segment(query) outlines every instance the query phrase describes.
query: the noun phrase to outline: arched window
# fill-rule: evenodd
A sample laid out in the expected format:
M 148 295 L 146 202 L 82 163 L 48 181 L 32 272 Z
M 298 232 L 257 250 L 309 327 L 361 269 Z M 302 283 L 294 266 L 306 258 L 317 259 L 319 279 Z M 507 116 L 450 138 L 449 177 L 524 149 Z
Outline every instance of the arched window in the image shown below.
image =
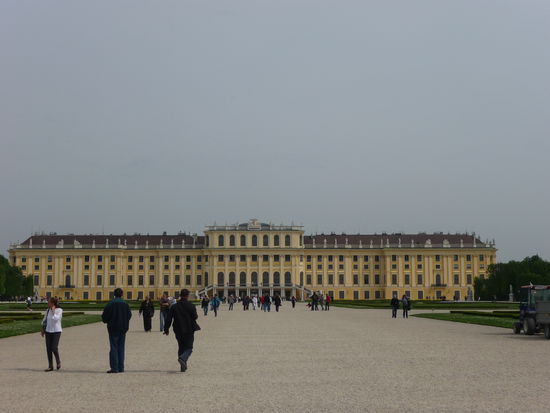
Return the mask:
M 65 284 L 67 288 L 69 288 L 71 284 L 71 277 L 70 275 L 66 275 L 65 280 Z
M 242 286 L 246 286 L 246 274 L 245 272 L 241 272 L 240 275 L 240 285 Z
M 269 285 L 269 274 L 268 272 L 264 272 L 262 275 L 262 282 L 263 286 L 265 286 Z
M 236 282 L 236 277 L 234 272 L 230 272 L 229 275 L 229 285 L 234 286 Z
M 240 246 L 246 246 L 246 237 L 245 235 L 241 235 L 240 240 Z
M 258 276 L 257 272 L 252 272 L 251 277 L 251 282 L 253 286 L 257 286 L 258 284 Z
M 286 272 L 285 275 L 285 285 L 287 285 L 287 286 L 292 284 L 291 279 L 291 274 L 290 272 Z
M 274 246 L 279 246 L 280 244 L 280 240 L 279 235 L 275 235 L 274 238 Z
M 224 285 L 224 274 L 223 272 L 219 272 L 218 275 L 217 280 L 218 285 Z
M 268 235 L 264 235 L 263 238 L 263 246 L 265 247 L 269 246 L 269 239 Z
M 280 285 L 280 274 L 279 272 L 275 272 L 273 276 L 273 282 L 275 286 L 276 284 L 276 286 Z
M 304 273 L 302 272 L 300 272 L 300 286 L 303 286 L 304 284 Z
M 290 247 L 291 245 L 291 239 L 290 235 L 285 235 L 285 245 L 286 247 Z
M 235 246 L 235 237 L 234 235 L 230 235 L 229 242 L 230 246 Z
M 257 237 L 258 236 L 254 235 L 252 237 L 252 246 L 254 247 L 258 246 Z
M 224 246 L 224 237 L 223 235 L 219 235 L 218 240 L 218 246 Z
M 436 274 L 436 285 L 441 285 L 441 276 L 440 274 Z

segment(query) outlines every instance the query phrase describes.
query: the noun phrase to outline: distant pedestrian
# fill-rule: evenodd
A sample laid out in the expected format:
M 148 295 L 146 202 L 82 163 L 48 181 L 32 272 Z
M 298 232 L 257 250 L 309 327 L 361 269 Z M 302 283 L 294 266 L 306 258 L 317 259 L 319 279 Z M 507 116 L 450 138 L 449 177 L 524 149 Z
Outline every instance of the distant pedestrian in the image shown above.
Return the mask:
M 173 328 L 178 344 L 178 361 L 180 364 L 180 371 L 183 372 L 187 370 L 187 362 L 193 350 L 194 338 L 194 332 L 200 330 L 200 328 L 196 321 L 198 317 L 195 305 L 188 301 L 189 294 L 189 290 L 183 289 L 180 293 L 180 300 L 173 306 L 170 309 L 166 319 L 164 334 L 168 336 L 170 327 L 173 323 Z
M 204 315 L 205 316 L 207 315 L 208 311 L 209 301 L 210 301 L 207 295 L 206 295 L 202 298 L 201 303 L 201 308 L 203 309 Z
M 324 296 L 325 295 L 321 294 L 319 296 L 319 303 L 322 311 L 325 310 L 325 306 L 324 308 L 325 302 Z
M 408 313 L 410 306 L 410 302 L 409 298 L 405 295 L 404 294 L 401 301 L 402 305 L 403 313 L 403 318 L 408 318 Z
M 265 298 L 266 298 L 265 294 L 260 297 L 260 299 L 261 307 L 262 311 L 266 312 Z
M 26 301 L 26 305 L 27 311 L 32 311 L 30 312 L 34 311 L 32 309 L 32 302 L 33 302 L 31 297 L 29 297 L 31 296 L 27 297 Z
M 217 294 L 215 294 L 210 303 L 211 304 L 211 308 L 215 315 L 216 318 L 217 316 L 217 314 L 220 303 L 220 300 Z
M 395 294 L 391 300 L 390 304 L 392 308 L 392 318 L 396 318 L 397 316 L 397 311 L 399 307 L 399 300 Z
M 228 311 L 232 311 L 233 309 L 233 308 L 235 301 L 235 297 L 234 299 L 233 295 L 230 295 L 228 299 L 228 302 L 229 306 Z
M 103 311 L 102 318 L 103 323 L 106 323 L 109 335 L 110 349 L 109 357 L 110 363 L 110 370 L 106 373 L 120 373 L 124 372 L 125 344 L 125 340 L 126 334 L 129 328 L 129 324 L 132 314 L 129 306 L 122 298 L 123 293 L 122 289 L 118 288 L 114 290 L 114 299 L 109 302 L 105 307 Z
M 282 304 L 281 297 L 280 298 L 279 294 L 276 294 L 274 298 L 274 303 L 276 310 L 276 312 L 279 312 L 279 308 Z
M 62 330 L 61 322 L 63 310 L 58 305 L 58 301 L 55 297 L 48 300 L 48 309 L 42 321 L 42 325 L 41 336 L 45 338 L 48 363 L 48 368 L 44 371 L 49 372 L 53 370 L 53 356 L 55 356 L 57 370 L 61 369 L 61 365 L 58 347 Z
M 164 322 L 170 306 L 170 301 L 168 296 L 165 292 L 159 301 L 160 307 L 160 331 L 163 332 L 164 330 Z
M 332 300 L 331 296 L 327 294 L 325 300 L 325 311 L 329 311 L 330 308 L 330 304 Z
M 257 296 L 254 295 L 252 298 L 253 311 L 254 309 L 255 311 L 258 305 L 258 300 Z
M 296 303 L 296 299 L 293 295 L 291 298 L 292 308 L 295 308 Z
M 144 301 L 140 304 L 139 315 L 143 317 L 144 332 L 151 332 L 152 326 L 152 318 L 154 315 L 154 307 L 153 303 L 150 298 L 151 297 L 146 297 Z
M 318 311 L 318 297 L 316 293 L 313 293 L 311 297 L 311 311 Z

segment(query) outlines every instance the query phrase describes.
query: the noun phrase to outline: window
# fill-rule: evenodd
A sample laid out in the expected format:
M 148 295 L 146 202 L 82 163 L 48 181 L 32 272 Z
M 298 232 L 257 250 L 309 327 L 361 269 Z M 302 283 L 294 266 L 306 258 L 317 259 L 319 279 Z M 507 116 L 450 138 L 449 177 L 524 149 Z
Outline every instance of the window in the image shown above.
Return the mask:
M 155 268 L 155 266 L 153 265 L 151 265 L 149 266 L 150 270 L 154 270 Z
M 113 255 L 111 255 L 110 258 L 110 262 L 115 262 L 116 257 Z
M 359 291 L 353 291 L 353 298 L 354 300 L 358 300 L 359 298 Z
M 240 255 L 240 262 L 246 262 L 246 255 Z
M 264 235 L 263 238 L 263 246 L 265 247 L 269 246 L 269 239 L 268 235 Z
M 392 269 L 397 269 L 397 264 L 392 264 Z
M 66 262 L 69 263 L 71 262 L 71 257 L 69 256 L 66 257 Z
M 439 285 L 437 286 L 441 285 L 441 276 L 440 274 L 436 274 L 436 285 Z
M 102 284 L 102 275 L 97 275 L 96 280 L 96 284 L 97 286 L 101 286 Z
M 163 279 L 163 284 L 165 285 L 169 285 L 169 276 L 168 274 L 164 274 Z
M 252 238 L 252 245 L 253 247 L 257 247 L 258 245 L 257 235 L 253 235 Z
M 48 256 L 48 257 L 47 261 L 50 262 L 54 261 L 53 260 L 52 256 Z
M 217 276 L 217 284 L 220 285 L 224 285 L 225 283 L 224 278 L 224 274 L 223 272 L 219 272 Z
M 291 256 L 289 255 L 285 255 L 285 262 L 290 262 L 291 260 Z
M 229 240 L 229 245 L 231 246 L 235 246 L 235 237 L 234 235 L 230 235 Z
M 417 269 L 420 270 L 422 269 L 422 264 L 417 264 Z
M 38 286 L 39 284 L 39 275 L 34 275 L 33 280 L 33 284 L 34 286 Z
M 151 286 L 155 285 L 155 276 L 153 275 L 149 275 L 149 285 Z
M 375 291 L 375 299 L 379 299 L 381 298 L 381 294 L 380 291 Z
M 279 235 L 275 235 L 274 238 L 274 246 L 280 246 L 280 239 Z
M 191 285 L 191 274 L 190 276 L 189 274 L 185 276 L 185 284 L 187 285 Z
M 441 265 L 440 264 L 436 264 L 435 268 L 437 269 L 441 269 Z
M 224 246 L 224 237 L 223 235 L 219 235 L 218 240 L 218 246 L 220 246 L 220 247 Z
M 307 255 L 309 256 L 306 256 L 306 260 L 307 262 L 311 262 L 312 258 L 311 255 Z
M 370 299 L 370 296 L 369 291 L 364 291 L 364 299 L 366 300 Z
M 164 260 L 165 264 L 167 262 L 169 262 L 169 256 L 164 256 Z
M 284 280 L 286 286 L 292 285 L 291 274 L 290 272 L 285 272 L 285 282 Z
M 116 285 L 115 284 L 115 276 L 114 274 L 110 274 L 109 279 L 109 284 L 112 286 Z
M 252 263 L 253 262 L 257 262 L 258 260 L 258 256 L 254 254 L 254 255 L 251 256 Z
M 115 270 L 115 265 L 110 265 L 110 270 Z
M 396 262 L 397 260 L 397 256 L 396 255 L 392 255 L 391 260 L 393 261 L 391 262 Z
M 333 285 L 334 283 L 334 275 L 332 274 L 328 274 L 328 283 L 329 285 Z
M 246 237 L 245 235 L 241 235 L 240 238 L 240 246 L 246 246 Z
M 306 283 L 307 285 L 311 285 L 312 283 L 312 276 L 311 274 L 307 274 L 306 277 Z
M 353 262 L 357 262 L 358 260 L 358 256 L 355 256 L 354 254 L 353 258 Z
M 291 245 L 291 239 L 290 235 L 285 235 L 285 245 L 286 247 L 290 247 Z
M 483 262 L 484 260 L 484 255 L 480 255 L 479 257 L 479 261 Z
M 317 283 L 318 285 L 322 285 L 323 283 L 323 275 L 321 274 L 317 274 Z
M 472 259 L 471 255 L 466 255 L 466 261 L 471 261 Z
M 128 275 L 127 278 L 127 284 L 128 286 L 132 286 L 133 284 L 133 277 L 132 275 Z
M 140 263 L 144 262 L 144 256 L 139 256 L 139 261 Z
M 344 262 L 344 257 L 345 256 L 341 255 L 339 257 L 339 262 Z
M 269 274 L 268 272 L 264 272 L 262 275 L 262 284 L 265 286 L 269 284 Z
M 71 265 L 66 265 L 66 270 L 70 270 L 71 269 Z
M 280 274 L 279 272 L 275 272 L 273 275 L 273 279 L 274 285 L 278 286 L 279 284 L 280 286 Z
M 131 291 L 127 291 L 126 296 L 127 296 L 127 300 L 132 300 L 132 293 Z
M 46 284 L 49 286 L 53 285 L 52 284 L 52 275 L 47 275 L 47 280 Z
M 96 300 L 101 300 L 102 298 L 102 294 L 99 290 L 97 293 L 96 291 Z
M 459 274 L 454 274 L 454 284 L 457 285 L 459 284 Z
M 202 277 L 199 273 L 197 276 L 196 274 L 196 283 L 198 286 L 202 285 Z
M 379 274 L 375 274 L 375 284 L 378 284 L 376 285 L 380 284 L 380 276 Z
M 439 255 L 435 255 L 435 260 L 436 262 L 440 262 L 441 260 L 441 256 Z
M 368 274 L 364 274 L 364 284 L 369 284 L 369 276 Z
M 139 300 L 143 300 L 143 293 L 144 292 L 140 291 L 138 293 L 137 299 Z
M 405 276 L 405 280 L 404 280 L 405 285 L 410 285 L 410 274 L 406 273 Z
M 303 272 L 300 272 L 300 286 L 303 286 L 304 284 L 304 276 Z
M 354 274 L 353 277 L 353 284 L 355 285 L 359 284 L 359 278 L 358 274 Z
M 208 285 L 209 281 L 209 276 L 208 272 L 205 272 L 204 277 L 204 285 Z
M 269 256 L 267 255 L 263 255 L 262 259 L 264 263 L 265 262 L 268 262 L 269 260 Z
M 155 262 L 155 257 L 154 256 L 150 256 L 149 261 L 151 262 Z
M 392 274 L 392 283 L 393 285 L 397 285 L 397 274 Z
M 375 258 L 375 262 L 379 262 L 380 260 L 380 256 L 376 255 Z
M 35 265 L 34 268 L 35 270 L 39 270 L 40 265 L 39 267 L 39 265 Z
M 177 275 L 176 273 L 174 283 L 177 287 L 178 286 L 181 284 L 181 277 L 178 273 Z
M 235 262 L 235 255 L 229 255 L 229 261 L 231 262 Z
M 132 269 L 133 271 L 133 266 L 132 265 L 128 265 L 127 268 L 127 269 L 131 271 Z
M 274 262 L 279 262 L 280 260 L 280 256 L 278 255 L 274 255 L 273 258 L 274 258 Z
M 223 262 L 224 260 L 224 255 L 218 255 L 218 262 Z
M 409 255 L 404 255 L 404 260 L 405 262 L 409 262 Z
M 453 267 L 453 269 L 458 270 L 459 269 L 459 265 L 458 264 L 454 264 Z
M 164 270 L 169 270 L 169 265 L 167 264 L 164 265 Z
M 145 285 L 144 284 L 144 276 L 142 275 L 141 274 L 138 278 L 138 284 L 141 286 Z
M 89 274 L 88 276 L 87 274 L 83 276 L 83 285 L 85 286 L 89 286 Z
M 178 263 L 180 262 L 180 256 L 178 255 L 179 256 L 175 256 L 175 262 Z
M 84 262 L 89 262 L 89 258 L 91 258 L 87 255 L 85 255 L 84 258 Z
M 253 286 L 257 286 L 258 284 L 258 273 L 256 272 L 252 272 L 251 277 L 251 282 Z
M 89 294 L 86 290 L 84 293 L 83 291 L 83 298 L 84 300 L 88 300 L 89 298 Z
M 139 270 L 142 271 L 144 270 L 144 265 L 139 265 Z
M 472 284 L 472 276 L 471 274 L 467 274 L 467 284 L 470 285 Z
M 245 272 L 241 272 L 240 275 L 240 285 L 242 286 L 246 286 L 246 274 Z M 277 272 L 276 274 L 278 274 Z
M 345 285 L 345 279 L 344 274 L 339 274 L 339 284 L 343 285 L 344 283 Z
M 52 265 L 48 265 L 47 268 L 47 270 L 51 271 L 53 267 Z M 89 268 L 90 267 L 86 265 L 85 267 L 88 267 L 88 268 L 84 268 L 86 269 L 90 269 Z
M 339 299 L 345 299 L 345 292 L 343 291 L 339 291 Z
M 454 255 L 453 260 L 456 262 L 460 261 L 459 260 L 459 256 L 458 255 Z
M 418 291 L 417 294 L 418 299 L 421 300 L 424 298 L 423 293 L 423 291 Z
M 186 262 L 191 262 L 192 257 L 190 256 L 186 256 Z

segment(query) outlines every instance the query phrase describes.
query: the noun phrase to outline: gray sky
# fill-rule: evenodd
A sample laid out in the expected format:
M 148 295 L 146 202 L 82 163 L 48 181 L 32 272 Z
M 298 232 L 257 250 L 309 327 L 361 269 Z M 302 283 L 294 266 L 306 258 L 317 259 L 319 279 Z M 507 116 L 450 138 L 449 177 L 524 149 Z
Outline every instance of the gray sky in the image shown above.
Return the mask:
M 332 231 L 354 233 L 440 231 L 475 231 L 483 240 L 495 238 L 501 261 L 538 253 L 550 260 L 550 78 L 550 1 L 443 1 L 439 0 L 367 1 L 286 0 L 268 1 L 40 1 L 2 0 L 0 6 L 0 249 L 5 252 L 10 242 L 23 241 L 32 231 L 90 233 L 202 231 L 206 224 L 244 221 L 253 217 L 272 223 L 302 223 L 308 233 Z

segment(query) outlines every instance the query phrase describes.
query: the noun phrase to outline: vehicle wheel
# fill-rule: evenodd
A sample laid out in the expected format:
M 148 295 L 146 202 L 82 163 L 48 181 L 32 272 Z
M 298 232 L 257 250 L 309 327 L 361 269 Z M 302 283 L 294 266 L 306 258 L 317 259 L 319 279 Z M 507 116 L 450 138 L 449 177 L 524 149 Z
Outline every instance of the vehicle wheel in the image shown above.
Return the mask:
M 523 325 L 524 333 L 527 335 L 533 335 L 535 332 L 536 327 L 535 320 L 532 318 L 526 318 Z
M 544 335 L 546 339 L 550 339 L 550 324 L 546 324 L 544 327 Z
M 522 324 L 519 322 L 515 322 L 513 328 L 514 335 L 515 334 L 519 334 L 520 333 L 522 328 Z

